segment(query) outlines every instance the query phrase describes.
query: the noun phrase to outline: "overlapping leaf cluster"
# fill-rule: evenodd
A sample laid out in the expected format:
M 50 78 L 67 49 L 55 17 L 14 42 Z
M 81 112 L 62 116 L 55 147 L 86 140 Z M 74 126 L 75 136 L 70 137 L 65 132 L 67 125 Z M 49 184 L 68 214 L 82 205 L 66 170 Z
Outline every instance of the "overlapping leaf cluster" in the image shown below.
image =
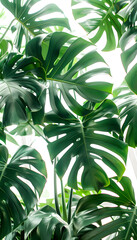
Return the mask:
M 0 139 L 0 238 L 8 240 L 19 239 L 44 240 L 46 235 L 46 240 L 71 240 L 78 240 L 103 239 L 103 238 L 124 240 L 137 239 L 137 210 L 133 187 L 129 178 L 123 176 L 126 166 L 128 146 L 137 147 L 137 136 L 136 132 L 137 86 L 136 79 L 137 73 L 136 52 L 136 15 L 137 4 L 135 0 L 126 1 L 112 0 L 72 0 L 72 11 L 75 18 L 88 34 L 86 40 L 81 37 L 74 36 L 71 32 L 68 19 L 64 17 L 63 11 L 56 5 L 51 3 L 34 12 L 33 8 L 40 0 L 13 1 L 7 0 L 1 0 L 2 5 L 11 12 L 14 18 L 0 39 L 0 108 L 1 114 Z M 45 185 L 47 174 L 45 164 L 38 152 L 32 148 L 25 145 L 21 146 L 11 158 L 5 143 L 9 138 L 12 143 L 18 144 L 10 134 L 23 136 L 32 133 L 33 131 L 47 141 L 47 146 L 51 160 L 54 165 L 54 200 L 46 200 L 50 204 L 43 203 L 36 205 Z M 105 34 L 106 39 L 104 51 L 110 51 L 120 46 L 122 50 L 121 59 L 126 72 L 125 82 L 117 89 L 113 93 L 114 98 L 110 97 L 112 93 L 111 71 L 105 61 L 96 49 L 94 44 L 101 41 Z M 57 195 L 56 174 L 59 178 L 61 183 L 61 195 Z M 63 183 L 63 176 L 68 175 L 67 188 L 64 192 Z M 15 36 L 15 42 L 11 41 L 6 35 L 8 31 Z M 8 127 L 17 124 L 8 135 Z M 56 13 L 61 14 L 61 18 L 54 17 Z M 133 44 L 129 45 L 131 39 Z

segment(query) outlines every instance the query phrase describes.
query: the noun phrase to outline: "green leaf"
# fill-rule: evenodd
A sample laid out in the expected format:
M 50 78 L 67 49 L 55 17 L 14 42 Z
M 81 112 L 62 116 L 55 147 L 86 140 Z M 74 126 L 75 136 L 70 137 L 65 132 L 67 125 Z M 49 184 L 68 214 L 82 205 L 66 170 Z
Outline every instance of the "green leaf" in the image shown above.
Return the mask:
M 109 180 L 106 173 L 100 165 L 100 161 L 104 163 L 109 167 L 117 174 L 119 179 L 121 178 L 125 168 L 123 162 L 126 162 L 127 154 L 127 145 L 121 141 L 112 137 L 109 133 L 112 132 L 121 133 L 118 119 L 116 118 L 109 117 L 110 112 L 114 114 L 116 107 L 110 100 L 107 100 L 95 110 L 91 111 L 91 113 L 81 121 L 77 120 L 77 122 L 72 121 L 68 119 L 63 122 L 63 117 L 61 117 L 61 123 L 65 123 L 63 125 L 51 124 L 45 127 L 44 130 L 45 135 L 49 138 L 54 137 L 58 137 L 58 139 L 53 141 L 48 144 L 48 147 L 51 159 L 52 160 L 59 155 L 59 159 L 56 165 L 56 170 L 59 177 L 62 178 L 67 170 L 72 158 L 75 157 L 75 160 L 69 174 L 68 183 L 71 188 L 77 189 L 77 177 L 79 170 L 83 167 L 82 171 L 81 182 L 83 188 L 89 190 L 95 189 L 97 191 L 103 186 L 109 185 Z M 54 124 L 56 121 L 55 116 L 54 118 Z M 102 116 L 106 119 L 101 120 Z M 57 117 L 57 124 L 58 122 L 58 115 Z
M 124 0 L 120 1 L 117 1 L 115 5 L 115 8 L 119 15 L 123 17 L 125 23 L 124 23 L 127 27 L 131 27 L 134 26 L 137 19 L 137 4 L 136 0 L 129 0 L 131 1 L 126 0 L 122 1 Z
M 137 49 L 136 51 L 137 45 L 136 40 L 137 34 L 137 30 L 134 28 L 130 28 L 132 29 L 127 30 L 122 36 L 120 40 L 120 46 L 123 52 L 122 51 L 121 58 L 122 62 L 125 69 L 126 72 L 129 66 L 133 61 L 135 58 L 137 54 Z M 134 42 L 130 48 L 129 45 L 132 41 L 132 43 Z
M 137 65 L 136 63 L 128 73 L 125 78 L 126 81 L 130 89 L 136 94 L 137 94 Z
M 110 239 L 128 240 L 132 238 L 134 240 L 137 238 L 137 224 L 136 226 L 137 218 L 136 216 L 137 212 L 137 208 L 135 205 L 135 198 L 134 193 L 131 182 L 128 177 L 123 177 L 119 183 L 112 179 L 110 179 L 110 185 L 106 188 L 107 192 L 103 194 L 92 195 L 82 198 L 79 202 L 77 207 L 76 214 L 73 219 L 73 223 L 71 223 L 74 229 L 75 236 L 80 237 L 81 240 L 100 239 L 110 236 Z M 107 223 L 104 219 L 108 219 Z M 99 225 L 99 221 L 103 222 Z
M 0 58 L 4 55 L 5 55 L 8 49 L 8 41 L 4 39 L 0 42 Z
M 33 134 L 32 133 L 32 129 L 30 125 L 29 126 L 28 122 L 24 123 L 18 125 L 20 126 L 15 127 L 11 132 L 10 130 L 10 134 L 15 135 L 24 136 Z
M 84 28 L 84 30 L 90 34 L 89 37 L 91 41 L 91 42 L 95 43 L 99 41 L 104 33 L 106 34 L 106 44 L 103 50 L 104 51 L 109 51 L 114 49 L 117 47 L 115 33 L 119 42 L 119 40 L 122 34 L 121 24 L 120 21 L 121 17 L 114 13 L 114 5 L 113 1 L 107 0 L 106 1 L 102 0 L 88 0 L 84 1 L 78 0 L 72 0 L 72 7 L 74 4 L 73 13 L 74 17 L 78 20 L 79 24 Z M 115 32 L 114 34 L 114 30 L 115 28 Z M 96 30 L 95 32 L 94 34 L 94 30 Z M 84 8 L 83 6 L 84 3 Z M 90 17 L 93 16 L 92 18 Z
M 26 49 L 26 54 L 29 56 L 33 56 L 41 61 L 42 66 L 45 71 L 46 79 L 49 84 L 50 99 L 50 103 L 53 110 L 56 113 L 66 111 L 62 109 L 60 112 L 60 101 L 58 95 L 59 91 L 70 109 L 78 115 L 84 115 L 89 113 L 89 110 L 80 105 L 73 95 L 70 91 L 73 90 L 82 97 L 91 101 L 95 102 L 99 102 L 105 99 L 111 92 L 112 88 L 112 84 L 108 82 L 102 81 L 95 81 L 94 77 L 98 76 L 100 80 L 102 74 L 106 74 L 108 77 L 110 73 L 109 68 L 104 67 L 105 61 L 97 51 L 93 50 L 90 51 L 91 44 L 83 39 L 79 38 L 78 39 L 71 35 L 63 32 L 56 32 L 49 35 L 45 38 L 37 37 L 33 39 L 27 44 Z M 94 63 L 100 63 L 104 66 L 99 68 L 94 68 Z M 43 45 L 46 50 L 46 54 L 44 54 L 43 49 Z M 88 50 L 88 53 L 83 54 L 84 50 Z M 68 47 L 63 52 L 62 49 L 64 50 L 64 45 Z M 81 54 L 80 59 L 76 57 Z M 84 70 L 89 68 L 90 69 L 85 72 Z M 90 68 L 93 66 L 92 71 Z M 76 60 L 73 62 L 74 59 L 78 59 Z M 47 47 L 46 49 L 45 44 Z
M 3 125 L 0 121 L 0 140 L 4 143 L 6 143 L 6 137 L 7 137 L 3 127 Z
M 118 107 L 120 113 L 120 117 L 122 121 L 122 130 L 124 134 L 123 134 L 125 139 L 124 139 L 128 144 L 128 145 L 132 147 L 136 147 L 137 145 L 137 131 L 136 127 L 137 123 L 137 96 L 132 92 L 131 91 L 126 84 L 123 84 L 122 86 L 118 88 L 118 92 L 116 89 L 115 92 L 117 91 L 117 94 L 114 99 Z
M 16 138 L 14 138 L 9 134 L 6 132 L 6 140 L 7 140 L 12 143 L 18 146 L 19 146 L 19 145 L 15 139 Z
M 8 125 L 21 123 L 27 121 L 26 107 L 28 107 L 30 111 L 35 112 L 33 111 L 38 111 L 41 107 L 41 106 L 38 100 L 38 96 L 41 94 L 42 90 L 42 85 L 36 81 L 36 80 L 33 76 L 28 74 L 31 70 L 32 72 L 35 67 L 35 65 L 39 64 L 35 59 L 31 57 L 23 59 L 22 60 L 22 55 L 18 55 L 14 53 L 10 53 L 6 59 L 3 64 L 3 70 L 1 75 L 0 84 L 0 97 L 1 95 L 0 104 L 0 109 L 4 108 L 3 118 L 3 122 L 4 126 L 8 126 Z
M 36 112 L 32 112 L 32 117 L 34 125 L 35 124 L 40 124 L 42 125 L 44 121 L 45 108 L 46 100 L 46 89 L 44 89 L 41 93 L 39 97 L 38 98 L 39 101 L 41 105 L 41 109 L 40 110 Z
M 67 28 L 69 28 L 69 24 L 67 19 L 63 16 L 63 13 L 61 9 L 55 4 L 49 4 L 43 7 L 39 10 L 32 13 L 30 13 L 32 8 L 35 4 L 40 2 L 42 0 L 26 0 L 24 4 L 21 3 L 21 1 L 15 1 L 11 2 L 10 0 L 1 0 L 1 2 L 5 8 L 7 8 L 13 15 L 16 19 L 17 20 L 16 31 L 17 31 L 15 39 L 16 39 L 16 47 L 20 50 L 22 44 L 23 38 L 24 36 L 27 43 L 29 39 L 30 41 L 30 35 L 36 36 L 45 32 L 44 29 L 48 28 L 52 26 L 61 26 Z M 50 18 L 49 19 L 49 14 L 53 14 L 52 13 L 57 14 L 55 13 L 59 13 L 61 14 L 61 18 L 54 17 Z M 47 19 L 44 20 L 40 20 L 43 16 Z
M 46 180 L 45 181 L 46 171 L 45 164 L 40 155 L 37 151 L 25 145 L 18 149 L 18 150 L 10 160 L 8 160 L 8 151 L 6 147 L 0 144 L 0 224 L 0 237 L 1 239 L 11 231 L 23 222 L 27 216 L 27 215 L 34 207 L 37 201 L 37 192 L 40 197 L 43 190 Z M 18 193 L 15 195 L 13 188 L 14 187 Z M 30 183 L 31 183 L 35 190 L 30 187 Z M 32 171 L 29 166 L 34 167 Z M 21 204 L 20 198 L 22 199 L 23 205 Z M 26 210 L 23 207 L 25 204 Z M 37 171 L 37 173 L 34 169 L 35 168 Z
M 115 12 L 117 13 L 122 9 L 128 4 L 128 0 L 119 0 L 121 1 L 116 1 L 114 8 L 115 6 Z
M 59 239 L 66 240 L 71 240 L 71 238 L 68 225 L 60 216 L 56 214 L 55 210 L 49 206 L 45 206 L 45 207 L 37 211 L 32 213 L 28 218 L 28 219 L 25 223 L 25 238 L 33 231 L 32 236 L 34 236 L 34 239 L 38 239 L 35 237 L 39 236 L 38 240 L 39 239 L 44 240 L 46 235 L 46 240 L 51 240 L 53 236 L 57 240 L 61 240 Z

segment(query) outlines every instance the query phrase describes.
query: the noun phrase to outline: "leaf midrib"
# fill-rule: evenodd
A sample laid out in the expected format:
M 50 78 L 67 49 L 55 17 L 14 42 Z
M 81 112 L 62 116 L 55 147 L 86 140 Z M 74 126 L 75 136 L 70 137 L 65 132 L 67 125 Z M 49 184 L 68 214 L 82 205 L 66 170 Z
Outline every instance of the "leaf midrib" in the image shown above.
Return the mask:
M 82 137 L 83 139 L 85 152 L 87 161 L 89 166 L 90 166 L 90 163 L 88 155 L 89 155 L 88 152 L 86 141 L 84 130 L 84 128 L 82 122 L 80 122 L 81 128 Z
M 134 219 L 134 217 L 136 214 L 135 215 L 136 211 L 136 207 L 135 207 L 133 212 L 132 215 L 130 223 L 128 227 L 127 234 L 126 232 L 125 240 L 126 240 L 130 239 L 128 238 L 130 233 L 130 229 L 132 228 L 132 224 Z
M 16 90 L 21 94 L 25 95 L 27 99 L 26 91 L 23 90 L 25 89 L 22 89 L 19 85 L 15 85 L 13 86 L 9 84 L 8 83 L 7 81 L 3 79 L 3 81 L 7 87 L 9 91 L 10 96 L 14 99 L 13 95 L 14 95 L 11 89 L 12 89 L 12 88 Z M 4 91 L 6 88 L 5 86 L 5 88 Z M 2 96 L 3 96 L 3 95 L 2 94 Z
M 100 25 L 99 23 L 100 26 L 104 24 L 103 23 L 107 17 L 111 12 L 114 7 L 114 6 L 113 2 L 112 5 L 109 9 L 109 6 L 106 11 L 105 16 L 102 18 L 100 18 Z M 92 32 L 91 30 L 90 32 Z M 104 10 L 104 9 L 103 8 L 103 10 Z
M 72 85 L 76 86 L 85 87 L 91 89 L 92 88 L 95 90 L 98 90 L 95 88 L 93 88 L 94 87 L 87 85 L 89 84 L 83 84 L 85 83 L 81 84 L 73 81 L 71 82 L 72 81 L 67 81 L 63 79 L 49 78 L 47 76 L 47 80 L 52 81 L 63 83 Z M 111 83 L 105 82 L 106 84 L 110 84 L 111 86 Z M 101 90 L 100 88 L 98 91 L 101 91 Z M 104 92 L 106 91 L 102 91 L 103 92 Z M 103 81 L 102 83 L 104 83 Z
M 7 167 L 7 162 L 4 167 L 0 176 L 0 183 L 4 175 L 5 171 Z

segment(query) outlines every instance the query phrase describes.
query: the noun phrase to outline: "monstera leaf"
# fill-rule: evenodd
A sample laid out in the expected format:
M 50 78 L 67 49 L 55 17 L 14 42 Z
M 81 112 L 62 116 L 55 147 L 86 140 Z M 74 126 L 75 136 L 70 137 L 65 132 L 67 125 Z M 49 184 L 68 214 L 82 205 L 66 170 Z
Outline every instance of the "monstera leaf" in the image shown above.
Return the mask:
M 94 189 L 97 191 L 103 186 L 109 185 L 109 180 L 107 175 L 103 169 L 104 168 L 100 166 L 102 162 L 109 167 L 118 175 L 118 179 L 121 178 L 125 168 L 123 163 L 126 162 L 127 152 L 127 145 L 118 139 L 112 137 L 109 133 L 114 132 L 120 135 L 120 128 L 118 119 L 112 117 L 112 113 L 113 114 L 117 113 L 117 109 L 113 102 L 106 100 L 98 108 L 94 110 L 88 115 L 80 120 L 75 117 L 71 115 L 69 118 L 64 118 L 63 122 L 63 114 L 59 122 L 59 117 L 52 113 L 47 114 L 45 117 L 46 122 L 53 122 L 54 124 L 50 124 L 44 128 L 45 135 L 49 138 L 53 137 L 57 137 L 57 140 L 51 141 L 48 145 L 48 147 L 51 159 L 52 160 L 58 156 L 58 161 L 56 165 L 56 170 L 59 177 L 62 178 L 67 170 L 73 156 L 74 158 L 73 165 L 69 174 L 68 183 L 69 186 L 77 190 L 77 176 L 80 169 L 82 170 L 81 182 L 83 188 L 89 190 Z M 67 113 L 66 115 L 64 111 L 64 116 L 66 117 Z M 56 122 L 62 124 L 55 124 Z
M 54 236 L 54 239 L 58 240 L 62 239 L 63 240 L 72 240 L 69 227 L 67 223 L 58 215 L 54 209 L 47 205 L 41 209 L 31 214 L 30 215 L 25 223 L 24 228 L 25 235 L 25 239 L 27 238 L 30 233 L 31 233 L 31 239 L 38 240 L 40 240 L 45 239 L 45 235 L 46 236 L 46 240 L 52 240 Z
M 103 50 L 105 51 L 109 51 L 115 49 L 117 44 L 116 45 L 116 41 L 115 32 L 117 36 L 118 41 L 119 40 L 122 34 L 121 25 L 120 21 L 121 17 L 114 13 L 114 2 L 116 1 L 109 0 L 103 1 L 105 0 L 85 0 L 87 1 L 81 0 L 72 0 L 73 12 L 74 17 L 78 20 L 81 26 L 90 34 L 89 37 L 92 42 L 95 43 L 99 41 L 104 33 L 106 34 L 106 44 Z
M 86 196 L 80 200 L 77 206 L 76 213 L 73 219 L 73 223 L 71 223 L 73 227 L 73 233 L 74 233 L 73 237 L 77 237 L 79 239 L 84 240 L 88 240 L 92 239 L 94 240 L 99 239 L 103 239 L 103 238 L 108 239 L 127 240 L 131 239 L 136 240 L 137 238 L 137 209 L 135 200 L 134 191 L 132 187 L 131 182 L 128 177 L 123 177 L 119 183 L 116 182 L 116 179 L 110 179 L 110 184 L 106 189 L 108 193 Z M 105 237 L 110 237 L 106 238 Z
M 132 147 L 136 147 L 137 145 L 137 131 L 136 127 L 137 121 L 137 96 L 130 90 L 126 84 L 123 84 L 123 85 L 114 91 L 114 100 L 116 103 L 119 109 L 120 113 L 120 117 L 122 120 L 122 130 L 124 134 L 124 138 L 128 145 Z
M 3 122 L 4 126 L 7 126 L 13 124 L 18 124 L 18 123 L 27 121 L 26 106 L 31 111 L 37 111 L 41 109 L 41 106 L 38 97 L 41 93 L 42 92 L 42 88 L 41 86 L 32 75 L 27 75 L 28 72 L 37 66 L 37 64 L 34 58 L 29 57 L 31 58 L 22 59 L 22 55 L 18 55 L 14 53 L 10 53 L 6 59 L 3 63 L 3 67 L 1 75 L 0 84 L 0 97 L 1 95 L 0 104 L 0 108 L 4 108 L 3 118 Z
M 69 28 L 68 20 L 65 18 L 61 16 L 61 18 L 53 18 L 52 16 L 51 20 L 48 16 L 53 13 L 59 13 L 63 15 L 62 10 L 54 4 L 49 4 L 43 7 L 39 10 L 32 13 L 30 13 L 35 4 L 41 2 L 41 0 L 26 0 L 24 4 L 23 5 L 21 1 L 12 0 L 14 1 L 6 0 L 1 0 L 1 2 L 13 15 L 18 22 L 16 26 L 14 26 L 14 31 L 16 30 L 17 31 L 16 38 L 16 45 L 19 50 L 20 50 L 23 39 L 24 36 L 26 40 L 27 43 L 30 38 L 30 35 L 35 36 L 40 34 L 44 32 L 44 29 L 53 26 L 60 26 L 64 27 Z M 47 19 L 42 20 L 40 19 L 44 16 Z
M 81 198 L 78 203 L 75 211 L 71 219 L 70 224 L 62 220 L 60 216 L 56 214 L 55 210 L 48 205 L 42 208 L 35 212 L 30 213 L 27 220 L 25 222 L 23 229 L 25 233 L 25 238 L 30 237 L 35 240 L 41 240 L 45 239 L 45 233 L 47 240 L 55 239 L 60 240 L 71 239 L 94 240 L 109 237 L 105 239 L 114 239 L 127 240 L 131 239 L 136 240 L 137 234 L 137 229 L 136 218 L 137 210 L 134 193 L 130 179 L 124 176 L 119 183 L 115 178 L 110 179 L 110 185 L 102 190 L 102 193 L 89 195 Z M 104 189 L 106 191 L 103 193 Z
M 136 94 L 137 94 L 137 82 L 136 78 L 137 74 L 137 65 L 135 60 L 137 55 L 137 49 L 136 51 L 137 45 L 136 39 L 137 35 L 137 31 L 135 28 L 131 28 L 125 33 L 123 35 L 120 41 L 120 45 L 123 52 L 122 52 L 121 56 L 122 62 L 124 67 L 127 72 L 127 74 L 125 78 L 126 82 L 131 90 Z
M 120 40 L 120 46 L 122 50 L 121 58 L 122 60 L 123 65 L 126 71 L 127 71 L 129 66 L 133 61 L 135 58 L 137 54 L 137 50 L 136 49 L 137 45 L 136 41 L 137 31 L 135 28 L 130 28 L 132 29 L 127 30 L 123 35 Z M 130 44 L 129 46 L 129 43 L 132 43 L 132 45 Z
M 124 24 L 128 27 L 132 27 L 134 26 L 137 19 L 137 4 L 136 0 L 129 0 L 131 1 L 126 0 L 122 0 L 120 1 L 116 1 L 115 5 L 115 9 L 118 14 L 123 17 L 124 21 Z
M 43 67 L 41 71 L 44 69 L 45 73 L 45 78 L 49 84 L 50 100 L 51 106 L 53 110 L 57 113 L 58 112 L 57 108 L 60 106 L 58 94 L 60 90 L 62 96 L 65 101 L 72 111 L 79 115 L 87 114 L 89 111 L 85 108 L 80 105 L 76 100 L 74 96 L 74 92 L 84 98 L 94 102 L 99 102 L 105 99 L 111 91 L 113 85 L 107 81 L 100 81 L 102 74 L 106 74 L 106 78 L 110 73 L 109 68 L 106 67 L 104 59 L 100 56 L 98 52 L 92 49 L 91 43 L 83 39 L 79 38 L 78 39 L 71 35 L 66 33 L 60 32 L 55 32 L 45 38 L 37 37 L 33 39 L 27 44 L 26 48 L 26 52 L 27 56 L 33 56 L 41 61 Z M 94 65 L 98 63 L 102 64 L 100 68 Z M 95 82 L 94 77 L 98 78 Z M 83 51 L 88 51 L 88 53 L 84 53 Z M 73 94 L 71 90 L 74 90 Z M 85 73 L 85 68 L 87 70 Z M 80 54 L 84 54 L 80 56 Z
M 27 216 L 27 215 L 34 207 L 37 201 L 37 194 L 40 196 L 43 190 L 46 180 L 45 181 L 46 171 L 45 164 L 40 155 L 37 151 L 25 145 L 18 149 L 18 150 L 10 160 L 8 160 L 8 151 L 6 147 L 0 144 L 0 237 L 1 239 L 11 231 L 23 222 Z M 29 168 L 33 166 L 33 169 Z M 17 196 L 15 193 L 13 192 L 17 192 Z M 37 172 L 34 170 L 36 168 Z M 22 199 L 22 201 L 19 200 Z

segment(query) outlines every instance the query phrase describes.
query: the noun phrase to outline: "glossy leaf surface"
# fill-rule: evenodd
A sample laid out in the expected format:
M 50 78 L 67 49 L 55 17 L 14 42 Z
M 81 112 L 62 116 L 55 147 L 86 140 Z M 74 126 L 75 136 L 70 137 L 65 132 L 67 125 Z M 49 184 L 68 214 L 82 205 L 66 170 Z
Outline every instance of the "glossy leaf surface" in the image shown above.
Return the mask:
M 40 155 L 37 151 L 25 145 L 19 148 L 18 150 L 10 160 L 8 160 L 8 151 L 6 147 L 0 144 L 0 237 L 1 239 L 6 235 L 14 228 L 21 224 L 25 219 L 27 215 L 34 207 L 37 201 L 37 194 L 40 196 L 43 190 L 46 181 L 45 177 L 46 175 L 46 171 L 45 164 Z M 35 168 L 37 171 L 31 169 L 30 166 Z M 34 188 L 30 187 L 30 182 Z M 17 193 L 15 195 L 15 190 L 13 190 L 13 186 Z M 20 201 L 22 198 L 23 204 Z
M 123 34 L 123 35 L 120 41 L 120 45 L 122 50 L 121 59 L 126 72 L 127 72 L 125 79 L 130 89 L 136 94 L 137 94 L 137 77 L 136 79 L 137 73 L 137 66 L 136 62 L 137 50 L 137 44 L 136 40 L 137 36 L 137 32 L 136 28 L 132 28 L 128 30 Z
M 133 61 L 135 58 L 137 54 L 137 49 L 136 51 L 137 46 L 136 39 L 137 34 L 137 30 L 134 28 L 130 28 L 132 29 L 127 30 L 123 35 L 120 40 L 120 46 L 122 50 L 121 59 L 124 67 L 127 72 L 129 66 Z
M 0 60 L 3 56 L 4 55 L 7 53 L 8 47 L 8 41 L 4 39 L 1 41 L 0 42 Z
M 44 29 L 53 26 L 60 26 L 64 27 L 69 28 L 68 20 L 65 18 L 61 16 L 61 18 L 53 18 L 49 19 L 49 15 L 53 13 L 59 13 L 63 14 L 62 10 L 55 4 L 49 4 L 43 7 L 39 10 L 35 10 L 35 12 L 31 10 L 35 5 L 41 2 L 41 0 L 26 0 L 24 4 L 22 4 L 21 1 L 12 0 L 14 1 L 6 0 L 0 0 L 4 7 L 5 7 L 10 11 L 18 22 L 16 26 L 13 28 L 15 28 L 17 32 L 16 37 L 16 45 L 19 50 L 20 50 L 22 43 L 23 37 L 25 37 L 27 43 L 30 39 L 30 35 L 35 36 L 40 34 L 44 32 Z M 41 21 L 41 19 L 44 15 L 45 19 Z M 38 4 L 37 7 L 39 8 Z
M 106 37 L 106 44 L 103 50 L 105 51 L 109 51 L 115 49 L 117 45 L 116 41 L 115 32 L 117 36 L 118 41 L 119 40 L 122 34 L 121 24 L 120 21 L 120 17 L 116 14 L 114 12 L 114 1 L 110 0 L 105 0 L 107 1 L 101 0 L 88 0 L 84 1 L 78 0 L 72 0 L 72 6 L 74 6 L 73 11 L 74 18 L 77 19 L 86 32 L 90 33 L 89 37 L 91 41 L 91 42 L 95 43 L 99 41 L 104 33 L 105 33 Z
M 137 20 L 137 4 L 136 0 L 129 0 L 131 1 L 126 0 L 122 0 L 120 1 L 116 1 L 115 6 L 116 11 L 119 15 L 123 17 L 124 21 L 124 25 L 130 28 L 135 25 L 135 24 Z
M 120 117 L 122 120 L 122 129 L 124 136 L 125 141 L 127 142 L 129 146 L 134 147 L 136 147 L 137 145 L 137 127 L 136 129 L 137 123 L 137 96 L 130 90 L 126 84 L 125 84 L 121 86 L 121 87 L 114 91 L 114 96 L 115 96 L 114 100 L 116 103 L 119 109 L 120 113 Z
M 70 233 L 69 227 L 67 223 L 58 215 L 56 213 L 54 209 L 49 206 L 45 206 L 45 207 L 33 213 L 29 216 L 27 221 L 25 223 L 25 237 L 27 237 L 32 231 L 31 237 L 32 240 L 36 240 L 34 239 L 40 240 L 44 240 L 46 235 L 46 240 L 52 240 L 53 238 L 53 237 L 57 240 L 61 240 L 59 239 L 66 240 L 70 240 L 72 239 Z
M 84 115 L 90 112 L 80 105 L 76 100 L 74 96 L 71 92 L 73 89 L 75 93 L 88 100 L 95 102 L 99 102 L 105 99 L 112 90 L 112 84 L 107 81 L 102 81 L 102 74 L 105 74 L 107 78 L 110 73 L 109 68 L 107 68 L 104 60 L 99 53 L 91 48 L 91 43 L 80 38 L 76 38 L 69 34 L 61 32 L 57 32 L 49 35 L 45 38 L 37 37 L 32 40 L 27 44 L 26 49 L 26 54 L 29 56 L 33 56 L 37 58 L 41 61 L 43 67 L 41 71 L 44 69 L 45 73 L 45 77 L 49 84 L 49 88 L 50 102 L 52 109 L 57 113 L 62 111 L 59 111 L 60 105 L 60 101 L 58 96 L 59 90 L 61 93 L 63 98 L 71 110 L 78 115 Z M 101 67 L 94 67 L 94 65 L 99 63 L 104 65 Z M 94 80 L 94 76 L 99 79 L 96 81 Z M 84 53 L 83 51 L 88 51 L 88 53 Z M 87 71 L 84 70 L 87 69 Z
M 59 155 L 59 159 L 56 165 L 56 170 L 59 177 L 62 178 L 64 175 L 73 157 L 74 157 L 73 166 L 69 174 L 68 183 L 70 187 L 77 189 L 77 176 L 80 169 L 82 168 L 81 184 L 84 189 L 94 189 L 98 191 L 102 186 L 109 185 L 109 180 L 106 173 L 100 165 L 100 161 L 104 163 L 109 167 L 117 174 L 119 179 L 121 178 L 124 171 L 124 162 L 126 162 L 127 152 L 127 146 L 121 141 L 113 137 L 108 133 L 113 132 L 120 134 L 120 129 L 119 122 L 117 118 L 109 118 L 109 114 L 111 115 L 117 113 L 116 107 L 110 100 L 106 100 L 103 104 L 100 105 L 97 109 L 92 111 L 89 115 L 81 120 L 76 119 L 75 117 L 63 120 L 63 116 L 59 118 L 61 118 L 61 125 L 55 124 L 51 124 L 45 127 L 44 132 L 48 138 L 53 137 L 58 137 L 58 139 L 53 141 L 47 145 L 50 153 L 51 160 L 52 160 Z M 58 122 L 58 115 L 56 120 L 56 115 L 54 115 L 54 123 Z M 46 118 L 46 119 L 48 123 L 48 118 Z M 102 116 L 104 119 L 102 120 Z
M 119 183 L 112 179 L 110 181 L 110 185 L 104 189 L 108 191 L 108 193 L 87 196 L 81 199 L 78 204 L 75 217 L 73 218 L 73 222 L 72 226 L 75 228 L 73 232 L 76 232 L 76 236 L 83 240 L 88 240 L 92 239 L 94 240 L 103 238 L 108 236 L 112 239 L 123 240 L 127 240 L 131 239 L 136 240 L 137 238 L 137 218 L 136 213 L 137 215 L 137 209 L 135 201 L 134 191 L 130 181 L 128 177 L 123 177 Z M 108 223 L 106 220 L 109 218 Z
M 38 100 L 38 96 L 39 96 L 42 90 L 41 86 L 32 75 L 27 75 L 28 71 L 29 72 L 35 68 L 35 63 L 37 66 L 37 64 L 34 59 L 34 58 L 29 57 L 31 58 L 22 59 L 22 55 L 18 55 L 14 53 L 10 53 L 3 63 L 3 67 L 1 75 L 0 84 L 0 97 L 1 95 L 0 104 L 0 108 L 4 107 L 3 120 L 3 124 L 6 126 L 13 124 L 16 124 L 27 121 L 26 107 L 28 107 L 31 112 L 40 110 L 41 106 Z

